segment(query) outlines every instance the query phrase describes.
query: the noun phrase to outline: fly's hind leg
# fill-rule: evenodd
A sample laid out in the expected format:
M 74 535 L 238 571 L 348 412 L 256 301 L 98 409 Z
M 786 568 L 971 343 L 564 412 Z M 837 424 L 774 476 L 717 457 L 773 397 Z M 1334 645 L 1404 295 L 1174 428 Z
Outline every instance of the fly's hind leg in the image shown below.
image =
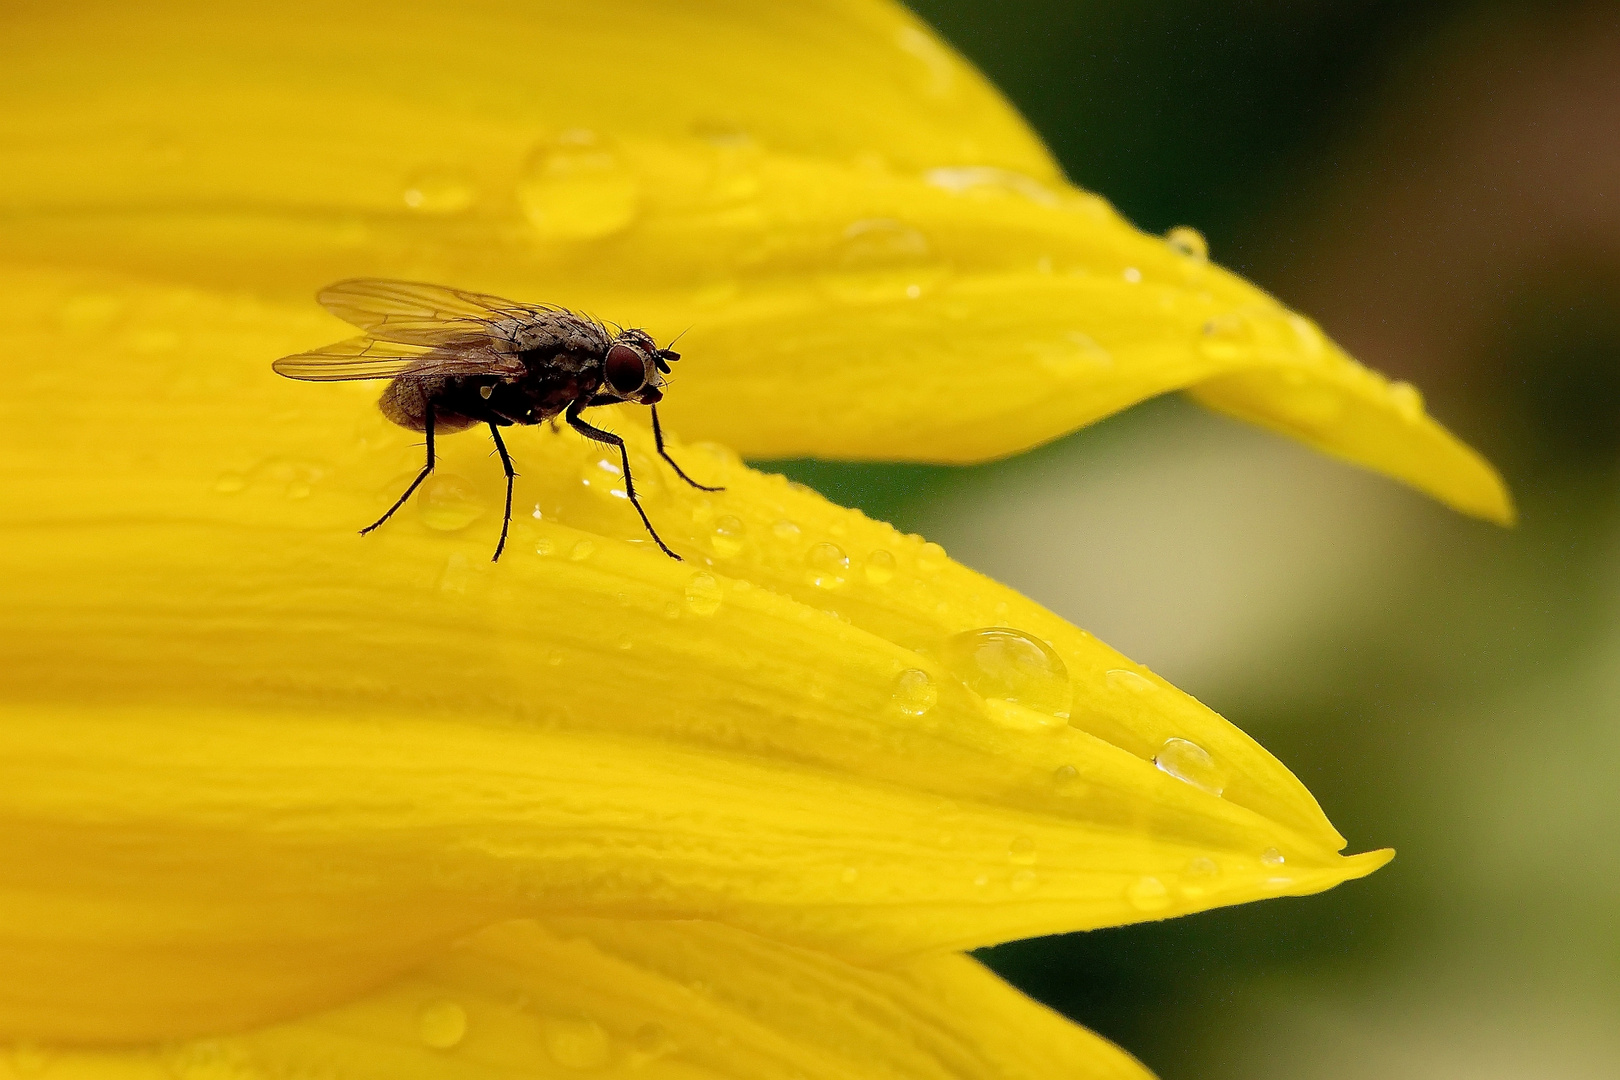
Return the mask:
M 650 406 L 651 417 L 656 446 L 658 453 L 672 468 L 678 476 L 693 487 L 699 490 L 709 492 L 715 492 L 724 491 L 723 487 L 702 485 L 691 479 L 672 458 L 666 450 L 657 412 L 656 406 Z
M 571 428 L 588 438 L 617 448 L 620 452 L 627 496 L 639 514 L 648 532 L 663 552 L 677 561 L 682 561 L 680 557 L 664 543 L 657 533 L 640 503 L 634 488 L 626 445 L 620 436 L 592 426 L 580 417 L 580 411 L 588 404 L 582 399 L 577 399 L 566 409 L 565 418 Z
M 506 499 L 501 534 L 492 561 L 498 561 L 503 551 L 507 539 L 511 515 L 515 472 L 509 455 L 495 423 L 489 421 L 491 435 L 502 462 L 506 479 Z
M 424 413 L 424 428 L 426 439 L 426 463 L 416 478 L 394 504 L 375 522 L 360 530 L 360 535 L 365 535 L 377 529 L 399 510 L 431 473 L 435 467 L 434 410 L 430 403 Z

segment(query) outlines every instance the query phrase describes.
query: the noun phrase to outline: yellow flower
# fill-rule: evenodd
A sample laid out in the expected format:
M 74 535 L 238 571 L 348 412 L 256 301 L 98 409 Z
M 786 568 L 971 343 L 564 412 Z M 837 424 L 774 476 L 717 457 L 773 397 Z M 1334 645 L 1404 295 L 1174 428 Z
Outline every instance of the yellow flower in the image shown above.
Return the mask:
M 324 4 L 299 12 L 220 2 L 11 14 L 0 53 L 3 361 L 4 694 L 0 704 L 0 1037 L 54 1045 L 62 1075 L 196 1077 L 311 1070 L 342 1077 L 644 1068 L 651 1075 L 1142 1075 L 1122 1053 L 1024 1000 L 951 950 L 1322 889 L 1380 866 L 1388 852 L 1353 856 L 1299 781 L 1240 730 L 1093 638 L 924 543 L 742 464 L 732 452 L 962 461 L 1015 452 L 1164 390 L 1189 386 L 1204 401 L 1404 479 L 1467 511 L 1505 521 L 1512 511 L 1496 474 L 1424 414 L 1415 392 L 1358 367 L 1300 317 L 1205 260 L 1195 238 L 1146 238 L 1062 178 L 1037 142 L 975 73 L 895 7 L 854 0 L 774 6 Z M 616 415 L 650 517 L 684 563 L 651 547 L 605 448 L 540 428 L 513 435 L 520 507 L 507 557 L 491 565 L 502 479 L 480 437 L 442 439 L 440 469 L 407 511 L 365 540 L 352 535 L 409 482 L 421 449 L 371 407 L 376 385 L 301 386 L 270 375 L 268 360 L 343 336 L 307 295 L 325 281 L 363 274 L 416 277 L 578 307 L 670 336 L 691 324 L 668 407 L 678 460 L 715 495 L 673 481 L 636 414 Z

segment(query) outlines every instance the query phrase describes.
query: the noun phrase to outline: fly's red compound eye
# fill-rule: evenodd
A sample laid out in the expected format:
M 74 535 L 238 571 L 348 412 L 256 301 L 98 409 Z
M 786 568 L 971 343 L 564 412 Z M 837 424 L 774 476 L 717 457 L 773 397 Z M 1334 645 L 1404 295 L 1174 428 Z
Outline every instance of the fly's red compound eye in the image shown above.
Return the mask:
M 628 395 L 642 388 L 646 381 L 646 371 L 642 356 L 635 349 L 618 343 L 610 348 L 605 359 L 605 375 L 608 382 L 618 393 Z

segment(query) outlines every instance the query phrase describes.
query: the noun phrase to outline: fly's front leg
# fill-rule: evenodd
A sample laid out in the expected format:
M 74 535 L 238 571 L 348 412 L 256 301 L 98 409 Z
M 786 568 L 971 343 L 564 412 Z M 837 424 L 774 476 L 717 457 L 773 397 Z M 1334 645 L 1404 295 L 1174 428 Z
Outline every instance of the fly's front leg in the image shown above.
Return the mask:
M 435 467 L 434 408 L 430 400 L 425 410 L 424 428 L 426 439 L 426 463 L 416 478 L 394 504 L 374 523 L 360 530 L 360 535 L 365 535 L 377 529 L 399 510 L 431 473 Z
M 668 547 L 661 539 L 652 525 L 635 492 L 626 445 L 620 436 L 592 426 L 581 418 L 580 411 L 587 406 L 583 401 L 577 400 L 570 404 L 565 414 L 566 421 L 571 428 L 588 438 L 617 448 L 620 452 L 627 496 L 639 514 L 648 532 L 660 548 L 670 557 L 680 562 L 681 557 Z
M 649 407 L 651 412 L 652 424 L 657 451 L 672 468 L 680 478 L 696 489 L 707 492 L 719 492 L 726 489 L 719 486 L 708 486 L 700 484 L 690 478 L 671 457 L 666 450 L 657 411 L 655 405 Z

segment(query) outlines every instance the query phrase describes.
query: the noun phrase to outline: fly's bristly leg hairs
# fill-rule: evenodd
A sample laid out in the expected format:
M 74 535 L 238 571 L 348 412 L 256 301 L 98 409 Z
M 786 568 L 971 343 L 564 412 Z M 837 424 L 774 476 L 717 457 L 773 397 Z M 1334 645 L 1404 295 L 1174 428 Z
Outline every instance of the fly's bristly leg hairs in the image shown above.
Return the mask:
M 424 414 L 424 428 L 426 443 L 426 461 L 422 470 L 396 502 L 376 521 L 360 530 L 360 535 L 365 535 L 377 529 L 396 513 L 432 472 L 435 466 L 434 409 L 430 403 Z
M 503 551 L 507 540 L 511 516 L 514 484 L 516 474 L 510 457 L 499 432 L 498 426 L 492 420 L 488 424 L 493 441 L 501 459 L 506 479 L 505 505 L 502 528 L 492 561 L 498 561 Z

